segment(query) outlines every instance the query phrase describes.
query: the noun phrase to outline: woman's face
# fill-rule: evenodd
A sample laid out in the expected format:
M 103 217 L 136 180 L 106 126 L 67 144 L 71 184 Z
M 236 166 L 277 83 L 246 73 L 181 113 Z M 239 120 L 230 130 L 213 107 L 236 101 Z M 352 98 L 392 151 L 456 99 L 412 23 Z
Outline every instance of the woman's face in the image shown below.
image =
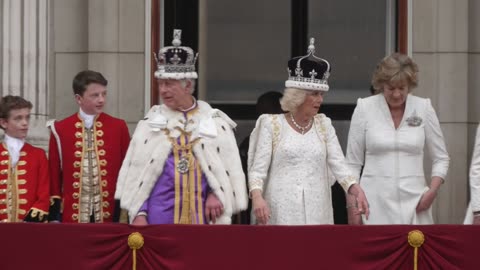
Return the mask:
M 391 109 L 395 108 L 399 108 L 403 107 L 406 101 L 409 92 L 409 88 L 407 84 L 405 83 L 400 83 L 393 85 L 389 84 L 385 84 L 383 89 L 383 93 L 387 103 Z
M 312 117 L 316 115 L 318 112 L 322 103 L 323 103 L 323 96 L 325 92 L 321 91 L 307 91 L 307 93 L 304 101 L 299 107 L 297 111 L 300 111 L 307 115 Z

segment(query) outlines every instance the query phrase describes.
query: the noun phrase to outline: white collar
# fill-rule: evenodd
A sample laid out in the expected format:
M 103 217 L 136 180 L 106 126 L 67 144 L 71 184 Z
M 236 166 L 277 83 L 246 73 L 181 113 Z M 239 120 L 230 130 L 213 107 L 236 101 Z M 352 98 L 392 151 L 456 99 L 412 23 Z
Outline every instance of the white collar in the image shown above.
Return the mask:
M 12 137 L 6 134 L 4 134 L 4 141 L 8 148 L 17 149 L 21 149 L 25 143 L 25 141 L 24 139 L 20 139 L 18 138 Z
M 22 139 L 15 138 L 5 134 L 4 137 L 4 142 L 6 145 L 8 150 L 11 157 L 12 165 L 12 167 L 16 166 L 20 156 L 20 151 L 23 147 L 25 143 L 26 142 Z
M 90 115 L 86 113 L 80 108 L 79 110 L 79 114 L 83 121 L 85 122 L 85 126 L 90 129 L 91 128 L 92 128 L 94 120 L 96 115 Z
M 192 110 L 197 106 L 197 102 L 195 98 L 195 97 L 192 96 L 193 101 L 193 105 L 190 107 L 184 110 L 180 109 L 179 111 L 184 112 L 188 112 Z

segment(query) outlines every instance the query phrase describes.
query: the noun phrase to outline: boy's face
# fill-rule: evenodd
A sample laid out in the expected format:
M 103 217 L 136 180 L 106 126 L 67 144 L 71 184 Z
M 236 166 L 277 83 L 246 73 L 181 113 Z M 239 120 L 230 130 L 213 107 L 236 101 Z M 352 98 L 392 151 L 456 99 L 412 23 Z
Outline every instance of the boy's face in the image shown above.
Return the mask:
M 0 124 L 5 131 L 5 134 L 15 138 L 21 139 L 25 139 L 27 135 L 28 131 L 30 116 L 30 108 L 23 108 L 21 109 L 14 109 L 10 111 L 7 119 L 3 118 L 0 118 Z
M 82 96 L 76 94 L 75 96 L 76 101 L 84 113 L 91 115 L 96 115 L 102 113 L 105 105 L 107 92 L 106 87 L 100 84 L 94 83 L 90 83 L 87 87 L 85 91 Z

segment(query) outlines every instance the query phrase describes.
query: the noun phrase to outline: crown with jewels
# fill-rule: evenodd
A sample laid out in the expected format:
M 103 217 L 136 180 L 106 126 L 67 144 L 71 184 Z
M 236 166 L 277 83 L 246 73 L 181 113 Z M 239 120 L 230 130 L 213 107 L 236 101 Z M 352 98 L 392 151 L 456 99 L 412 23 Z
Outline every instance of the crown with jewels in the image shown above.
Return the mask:
M 315 51 L 314 38 L 311 37 L 307 55 L 293 58 L 288 61 L 288 79 L 285 83 L 285 86 L 289 88 L 295 88 L 318 91 L 329 91 L 328 79 L 330 75 L 331 67 L 328 61 L 314 55 Z
M 153 75 L 158 79 L 174 79 L 178 80 L 185 79 L 197 79 L 198 76 L 195 70 L 195 64 L 198 57 L 190 47 L 181 46 L 181 30 L 175 28 L 173 36 L 172 46 L 168 46 L 160 49 L 157 56 L 154 52 L 154 56 L 157 64 L 157 69 Z

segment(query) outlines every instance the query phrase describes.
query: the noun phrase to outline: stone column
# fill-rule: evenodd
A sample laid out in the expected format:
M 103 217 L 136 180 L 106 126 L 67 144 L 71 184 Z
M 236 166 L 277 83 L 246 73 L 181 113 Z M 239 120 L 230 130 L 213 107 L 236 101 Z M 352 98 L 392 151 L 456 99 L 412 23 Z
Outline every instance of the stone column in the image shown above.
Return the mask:
M 434 205 L 434 217 L 437 223 L 462 223 L 467 205 L 467 176 L 469 155 L 467 151 L 470 147 L 468 143 L 469 127 L 468 117 L 469 99 L 468 76 L 468 36 L 469 0 L 426 0 L 424 1 L 412 1 L 413 7 L 413 15 L 412 19 L 413 27 L 413 58 L 418 63 L 420 71 L 419 75 L 420 85 L 413 93 L 417 95 L 430 98 L 439 118 L 451 159 L 449 173 L 445 183 L 442 187 Z M 430 174 L 431 162 L 426 162 L 426 175 Z
M 479 76 L 480 72 L 480 17 L 477 15 L 480 14 L 480 1 L 476 0 L 470 0 L 468 6 L 469 13 L 468 18 L 468 73 L 468 128 L 469 139 L 468 140 L 468 162 L 469 166 L 474 146 L 476 132 L 480 118 L 480 80 Z
M 2 84 L 1 95 L 19 95 L 32 102 L 33 106 L 28 141 L 36 146 L 46 147 L 48 139 L 48 131 L 45 127 L 45 123 L 48 115 L 47 108 L 48 84 L 48 49 L 49 43 L 48 36 L 49 14 L 48 10 L 49 0 L 26 0 L 22 1 L 14 0 L 0 0 L 0 13 L 2 14 L 0 36 L 1 45 L 0 56 L 1 86 Z

